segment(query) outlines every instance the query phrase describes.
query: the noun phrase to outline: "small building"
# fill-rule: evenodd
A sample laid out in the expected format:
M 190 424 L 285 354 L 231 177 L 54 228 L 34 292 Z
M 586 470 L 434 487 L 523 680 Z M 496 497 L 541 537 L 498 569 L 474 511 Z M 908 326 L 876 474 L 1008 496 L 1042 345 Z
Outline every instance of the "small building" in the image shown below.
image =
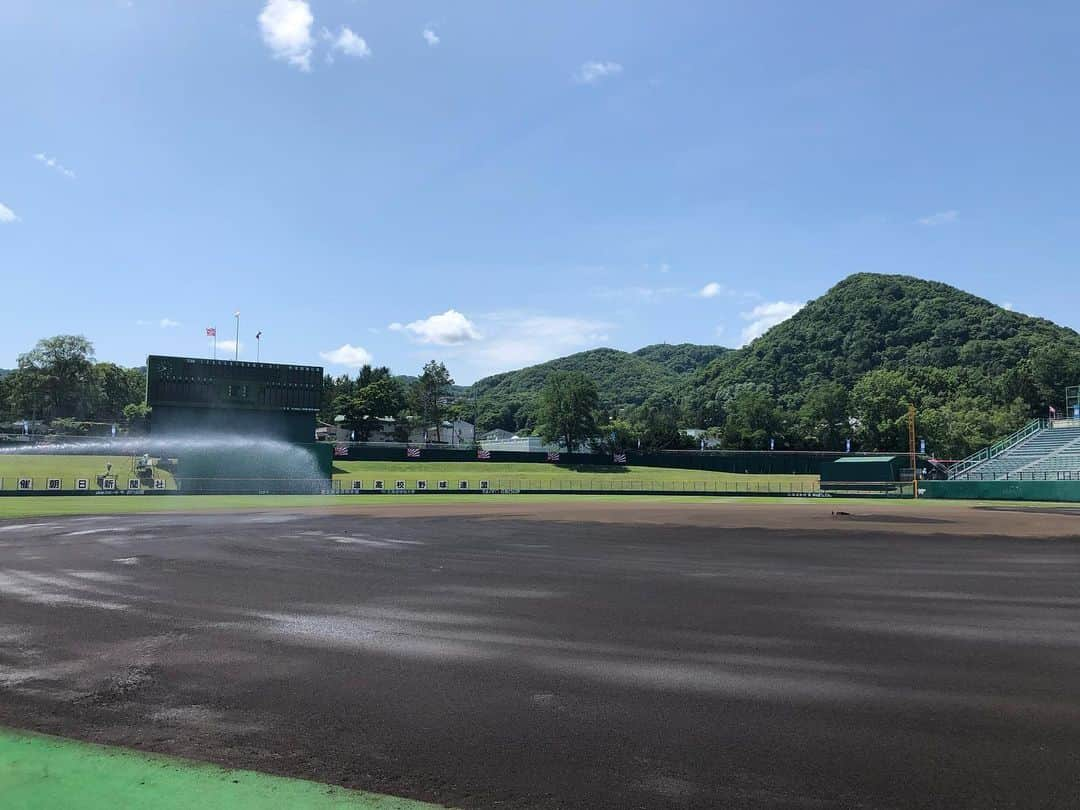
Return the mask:
M 473 424 L 462 420 L 443 420 L 438 431 L 434 426 L 423 428 L 416 428 L 410 433 L 409 441 L 413 443 L 439 443 L 451 447 L 473 446 L 475 439 L 475 429 Z

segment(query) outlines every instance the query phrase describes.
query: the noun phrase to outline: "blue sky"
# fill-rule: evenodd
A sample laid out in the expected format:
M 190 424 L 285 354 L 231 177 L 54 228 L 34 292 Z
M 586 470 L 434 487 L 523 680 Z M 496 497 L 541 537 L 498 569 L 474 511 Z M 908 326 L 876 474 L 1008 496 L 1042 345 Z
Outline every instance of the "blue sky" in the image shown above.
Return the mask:
M 263 330 L 263 360 L 324 364 L 337 374 L 366 359 L 412 374 L 430 357 L 443 359 L 459 382 L 602 344 L 630 350 L 659 341 L 740 345 L 853 271 L 898 272 L 944 281 L 1025 312 L 1080 328 L 1078 109 L 1080 6 L 1073 2 L 562 2 L 380 2 L 357 0 L 3 0 L 0 11 L 0 366 L 10 367 L 40 336 L 82 332 L 95 343 L 99 358 L 135 365 L 149 353 L 203 354 L 207 325 L 232 338 L 234 310 L 241 310 L 241 358 L 254 359 L 254 332 Z

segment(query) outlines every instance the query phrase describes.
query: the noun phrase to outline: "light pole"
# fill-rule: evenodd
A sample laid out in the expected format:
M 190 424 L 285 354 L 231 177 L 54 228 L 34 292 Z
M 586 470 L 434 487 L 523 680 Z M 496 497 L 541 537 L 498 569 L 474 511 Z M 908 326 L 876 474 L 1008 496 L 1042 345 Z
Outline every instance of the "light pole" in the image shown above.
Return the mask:
M 234 351 L 234 360 L 238 360 L 239 342 L 239 323 L 240 311 L 234 312 L 234 316 L 236 320 L 235 340 Z
M 262 332 L 261 330 L 256 333 L 257 349 L 257 362 L 261 361 L 260 360 L 261 354 L 261 338 Z

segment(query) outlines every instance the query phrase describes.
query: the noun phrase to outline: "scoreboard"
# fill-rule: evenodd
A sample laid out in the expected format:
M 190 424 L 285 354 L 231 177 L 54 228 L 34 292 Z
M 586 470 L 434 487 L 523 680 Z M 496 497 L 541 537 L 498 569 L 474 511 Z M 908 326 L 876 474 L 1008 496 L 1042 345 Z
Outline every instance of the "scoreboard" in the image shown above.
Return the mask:
M 176 357 L 150 355 L 147 360 L 147 404 L 152 408 L 189 408 L 314 413 L 320 409 L 324 372 L 321 367 Z

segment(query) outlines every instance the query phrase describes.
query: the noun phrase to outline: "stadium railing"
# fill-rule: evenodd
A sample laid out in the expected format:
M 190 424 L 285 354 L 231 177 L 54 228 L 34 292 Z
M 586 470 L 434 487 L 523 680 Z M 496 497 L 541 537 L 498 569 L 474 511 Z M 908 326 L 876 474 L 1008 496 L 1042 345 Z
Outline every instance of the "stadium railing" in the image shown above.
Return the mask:
M 948 472 L 950 479 L 959 477 L 980 464 L 1006 452 L 1038 431 L 1047 427 L 1049 423 L 1044 419 L 1037 419 L 1031 421 L 1014 433 L 952 465 Z

